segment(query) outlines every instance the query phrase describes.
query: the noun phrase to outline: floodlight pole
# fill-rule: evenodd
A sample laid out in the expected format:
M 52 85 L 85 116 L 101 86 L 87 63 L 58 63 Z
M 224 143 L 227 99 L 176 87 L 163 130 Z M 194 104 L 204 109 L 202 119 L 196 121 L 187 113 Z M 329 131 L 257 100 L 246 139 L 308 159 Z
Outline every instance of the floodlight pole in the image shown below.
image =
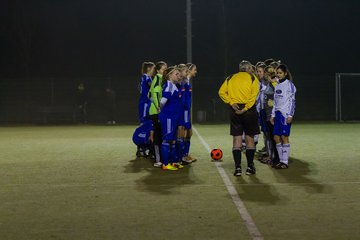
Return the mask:
M 188 63 L 192 63 L 192 29 L 191 6 L 191 0 L 186 0 L 186 21 L 187 43 L 187 61 Z
M 187 63 L 192 63 L 192 19 L 191 4 L 192 6 L 191 0 L 186 0 L 186 32 L 187 50 Z M 193 114 L 192 107 L 190 111 L 190 115 L 191 123 L 193 120 Z M 192 98 L 191 100 L 191 106 L 192 104 Z M 191 79 L 190 82 L 191 84 Z

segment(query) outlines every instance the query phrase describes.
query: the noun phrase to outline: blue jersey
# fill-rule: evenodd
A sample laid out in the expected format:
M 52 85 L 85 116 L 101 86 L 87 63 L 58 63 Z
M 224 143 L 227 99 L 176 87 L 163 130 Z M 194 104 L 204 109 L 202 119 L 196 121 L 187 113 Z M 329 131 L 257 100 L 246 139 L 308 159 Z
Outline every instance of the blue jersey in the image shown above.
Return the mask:
M 184 106 L 185 110 L 190 110 L 191 108 L 192 89 L 192 87 L 189 81 L 190 80 L 187 80 L 184 85 Z
M 144 74 L 141 79 L 140 86 L 139 85 L 140 97 L 139 102 L 150 102 L 148 95 L 150 88 L 152 80 L 150 76 L 146 74 Z
M 162 96 L 162 98 L 166 98 L 167 100 L 166 104 L 165 104 L 161 110 L 160 114 L 164 114 L 168 116 L 170 116 L 177 117 L 180 112 L 181 108 L 181 93 L 175 84 L 169 81 L 167 81 L 163 89 Z
M 138 128 L 136 128 L 135 132 L 134 132 L 132 140 L 133 140 L 134 144 L 139 145 L 145 145 L 149 144 L 150 131 L 153 130 L 153 124 L 151 120 L 146 120 L 145 122 L 141 124 Z
M 184 83 L 180 83 L 182 84 L 176 84 L 177 87 L 179 91 L 180 97 L 180 105 L 183 106 L 185 105 L 185 87 Z

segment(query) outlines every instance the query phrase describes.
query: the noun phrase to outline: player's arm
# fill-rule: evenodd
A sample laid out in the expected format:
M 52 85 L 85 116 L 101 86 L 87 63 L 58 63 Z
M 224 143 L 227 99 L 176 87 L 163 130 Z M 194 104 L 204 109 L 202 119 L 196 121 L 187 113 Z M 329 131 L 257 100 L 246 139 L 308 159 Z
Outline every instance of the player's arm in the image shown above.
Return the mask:
M 289 92 L 290 93 L 289 98 L 289 107 L 287 115 L 287 123 L 291 123 L 294 115 L 295 109 L 295 97 L 296 89 L 293 83 L 290 83 L 290 87 Z
M 255 104 L 257 97 L 259 93 L 259 82 L 257 78 L 255 76 L 255 80 L 254 80 L 251 85 L 251 89 L 250 96 L 248 101 L 245 105 L 244 109 L 245 111 L 249 109 Z
M 221 99 L 224 103 L 229 104 L 231 105 L 230 100 L 231 100 L 228 94 L 228 79 L 229 81 L 228 77 L 221 86 L 218 92 L 218 94 Z
M 160 109 L 164 109 L 163 108 L 167 102 L 168 100 L 168 98 L 169 100 L 171 96 L 171 92 L 166 90 L 168 89 L 166 88 L 163 92 L 163 94 L 161 95 L 163 95 L 160 101 Z
M 157 109 L 159 110 L 160 108 L 160 104 L 159 106 L 160 100 L 160 94 L 161 88 L 158 86 L 156 86 L 151 93 L 152 99 L 152 101 L 154 105 L 156 108 Z
M 270 123 L 273 125 L 274 125 L 275 111 L 275 95 L 274 97 L 272 111 L 270 119 Z M 276 89 L 275 87 L 274 92 Z
M 152 81 L 150 87 L 148 97 L 150 100 L 152 96 L 152 90 L 153 92 L 157 79 L 157 74 Z

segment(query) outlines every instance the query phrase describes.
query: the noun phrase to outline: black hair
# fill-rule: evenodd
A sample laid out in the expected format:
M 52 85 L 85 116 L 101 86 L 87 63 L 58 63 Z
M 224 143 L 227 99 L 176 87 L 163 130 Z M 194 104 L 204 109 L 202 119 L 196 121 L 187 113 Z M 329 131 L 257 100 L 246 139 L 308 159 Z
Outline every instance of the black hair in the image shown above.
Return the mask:
M 286 78 L 291 81 L 293 81 L 292 75 L 291 74 L 288 68 L 285 64 L 281 64 L 275 69 L 278 70 L 276 69 L 281 69 L 285 74 L 285 78 Z
M 167 68 L 164 72 L 163 77 L 163 81 L 161 85 L 164 86 L 165 84 L 168 79 L 169 74 L 173 72 L 173 71 L 179 69 L 175 66 L 171 66 Z
M 156 61 L 155 68 L 157 74 L 157 70 L 158 71 L 163 67 L 161 66 L 167 65 L 167 63 L 163 61 L 158 61 L 157 63 Z

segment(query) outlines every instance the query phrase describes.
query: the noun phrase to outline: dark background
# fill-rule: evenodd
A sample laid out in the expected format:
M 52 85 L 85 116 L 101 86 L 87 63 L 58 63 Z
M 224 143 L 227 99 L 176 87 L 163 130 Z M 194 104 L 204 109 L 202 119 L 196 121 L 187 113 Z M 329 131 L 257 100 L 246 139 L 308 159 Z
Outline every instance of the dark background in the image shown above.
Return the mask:
M 117 122 L 137 123 L 138 82 L 141 76 L 140 71 L 142 62 L 164 60 L 170 65 L 186 62 L 186 0 L 166 1 L 109 0 L 105 1 L 65 0 L 6 0 L 0 2 L 0 52 L 0 123 L 42 123 L 44 116 L 43 109 L 54 109 L 46 121 L 56 123 L 71 122 L 71 110 L 75 105 L 76 88 L 80 82 L 84 81 L 89 95 L 89 122 L 100 123 L 105 121 L 103 106 L 106 86 L 113 88 L 117 95 Z M 359 72 L 360 35 L 359 31 L 360 15 L 360 1 L 337 1 L 333 0 L 295 1 L 282 0 L 276 1 L 192 0 L 193 35 L 193 62 L 197 65 L 199 74 L 193 81 L 193 120 L 227 121 L 227 108 L 218 98 L 217 91 L 226 76 L 237 71 L 239 62 L 244 58 L 254 63 L 272 57 L 286 63 L 292 72 L 297 90 L 296 120 L 335 120 L 335 72 Z M 344 82 L 342 95 L 344 99 L 344 120 L 360 119 L 356 94 L 360 84 L 360 78 L 353 77 Z

